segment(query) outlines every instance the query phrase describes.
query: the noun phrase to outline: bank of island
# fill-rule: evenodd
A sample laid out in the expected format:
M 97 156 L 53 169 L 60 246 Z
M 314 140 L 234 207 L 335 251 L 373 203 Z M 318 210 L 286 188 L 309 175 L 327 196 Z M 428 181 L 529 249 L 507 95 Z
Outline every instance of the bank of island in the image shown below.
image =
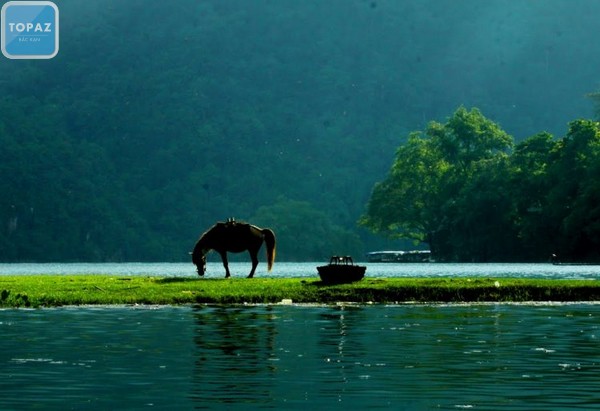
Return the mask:
M 367 278 L 350 284 L 326 285 L 320 282 L 318 278 L 260 278 L 248 279 L 242 278 L 220 279 L 184 277 L 151 277 L 135 276 L 129 277 L 102 275 L 30 275 L 24 276 L 0 276 L 0 308 L 30 307 L 34 308 L 88 305 L 178 305 L 201 304 L 334 304 L 339 302 L 400 304 L 405 303 L 461 303 L 484 302 L 543 302 L 600 301 L 600 280 L 565 280 L 485 278 Z

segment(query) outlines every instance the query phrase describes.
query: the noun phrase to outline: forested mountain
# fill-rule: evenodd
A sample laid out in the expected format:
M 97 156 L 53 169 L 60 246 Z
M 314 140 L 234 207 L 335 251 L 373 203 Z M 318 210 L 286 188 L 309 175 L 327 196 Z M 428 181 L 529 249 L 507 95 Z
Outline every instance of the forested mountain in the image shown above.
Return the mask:
M 375 182 L 382 179 L 410 130 L 422 129 L 431 120 L 443 121 L 461 105 L 478 107 L 518 141 L 545 130 L 563 136 L 570 120 L 592 116 L 592 104 L 584 95 L 598 90 L 600 54 L 595 52 L 600 34 L 600 3 L 592 0 L 502 1 L 368 0 L 179 0 L 171 2 L 148 0 L 56 0 L 60 13 L 60 51 L 52 60 L 0 60 L 0 261 L 82 260 L 87 261 L 183 261 L 200 233 L 216 221 L 233 217 L 272 227 L 279 236 L 278 259 L 323 259 L 334 253 L 360 254 L 381 243 L 356 226 Z

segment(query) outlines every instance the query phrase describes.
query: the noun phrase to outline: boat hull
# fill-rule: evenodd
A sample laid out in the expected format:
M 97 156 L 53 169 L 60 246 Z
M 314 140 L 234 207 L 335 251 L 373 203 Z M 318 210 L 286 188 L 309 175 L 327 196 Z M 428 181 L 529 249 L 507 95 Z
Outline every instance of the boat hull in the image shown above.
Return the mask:
M 338 265 L 332 264 L 318 267 L 317 268 L 319 275 L 323 283 L 333 284 L 348 283 L 358 281 L 364 278 L 366 268 L 365 266 L 349 265 Z

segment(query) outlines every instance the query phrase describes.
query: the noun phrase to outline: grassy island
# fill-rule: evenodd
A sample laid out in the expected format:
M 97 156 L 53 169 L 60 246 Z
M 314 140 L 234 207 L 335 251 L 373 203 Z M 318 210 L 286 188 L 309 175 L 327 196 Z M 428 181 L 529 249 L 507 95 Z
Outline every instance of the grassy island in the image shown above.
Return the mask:
M 367 278 L 354 284 L 326 285 L 315 279 L 289 278 L 285 279 L 263 278 L 247 279 L 243 278 L 217 279 L 155 277 L 125 277 L 102 275 L 63 276 L 59 275 L 35 275 L 31 276 L 0 276 L 0 307 L 6 308 L 27 307 L 52 307 L 68 305 L 124 305 L 133 304 L 156 305 L 209 304 L 246 304 L 309 303 L 327 304 L 339 302 L 374 303 L 428 303 L 447 302 L 454 303 L 471 302 L 600 301 L 600 282 L 587 280 L 557 280 L 493 278 Z

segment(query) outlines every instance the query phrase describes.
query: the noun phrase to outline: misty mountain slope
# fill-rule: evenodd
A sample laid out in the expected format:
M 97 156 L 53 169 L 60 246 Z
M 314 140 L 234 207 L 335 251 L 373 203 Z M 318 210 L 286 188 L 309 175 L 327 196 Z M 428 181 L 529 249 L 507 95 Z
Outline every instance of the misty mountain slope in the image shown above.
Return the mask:
M 599 30 L 592 16 L 600 12 L 598 2 L 408 1 L 188 1 L 167 2 L 135 1 L 57 1 L 61 20 L 60 54 L 50 61 L 1 60 L 0 138 L 2 145 L 0 220 L 0 260 L 182 260 L 198 234 L 217 219 L 261 217 L 281 225 L 287 217 L 280 204 L 309 219 L 322 212 L 331 228 L 325 235 L 359 253 L 374 240 L 355 227 L 375 182 L 383 178 L 398 148 L 411 130 L 422 129 L 429 120 L 442 120 L 461 105 L 476 106 L 519 140 L 544 129 L 561 135 L 570 119 L 589 115 L 589 104 L 582 95 L 597 88 L 598 53 L 592 53 Z M 307 259 L 316 257 L 312 250 L 289 250 L 286 258 Z M 266 217 L 262 208 L 279 214 Z

